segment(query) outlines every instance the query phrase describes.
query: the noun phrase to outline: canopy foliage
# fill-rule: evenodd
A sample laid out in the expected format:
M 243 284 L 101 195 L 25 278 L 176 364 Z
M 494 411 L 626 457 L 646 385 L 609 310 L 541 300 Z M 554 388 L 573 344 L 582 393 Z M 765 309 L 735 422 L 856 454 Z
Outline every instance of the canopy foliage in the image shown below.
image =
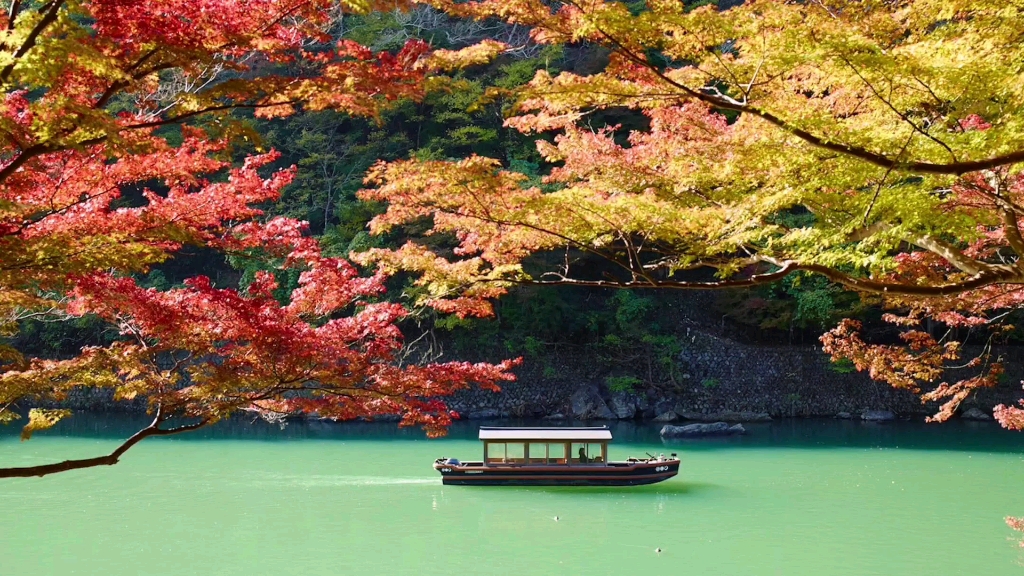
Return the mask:
M 0 327 L 9 338 L 25 319 L 99 318 L 118 332 L 108 345 L 86 347 L 75 357 L 54 359 L 26 355 L 9 343 L 0 348 L 0 420 L 17 419 L 16 402 L 58 402 L 79 387 L 111 388 L 116 399 L 145 398 L 154 420 L 108 456 L 0 470 L 0 477 L 41 475 L 114 462 L 141 438 L 194 430 L 245 409 L 272 418 L 304 412 L 337 419 L 394 415 L 440 435 L 453 416 L 438 398 L 475 382 L 493 389 L 515 362 L 412 364 L 403 362 L 401 333 L 395 323 L 407 313 L 401 305 L 379 300 L 385 289 L 382 276 L 362 277 L 346 260 L 325 256 L 300 220 L 264 217 L 260 206 L 276 201 L 296 170 L 269 170 L 278 153 L 261 152 L 232 163 L 232 146 L 255 136 L 234 112 L 242 110 L 266 119 L 304 111 L 334 110 L 374 118 L 398 99 L 421 99 L 446 71 L 487 60 L 503 47 L 492 40 L 457 51 L 431 49 L 415 39 L 392 52 L 374 52 L 347 39 L 334 43 L 329 31 L 344 13 L 405 7 L 404 2 L 244 0 L 62 0 L 13 2 L 0 22 L 0 80 L 6 94 L 0 112 Z M 142 286 L 137 277 L 189 247 L 264 259 L 271 269 L 254 274 L 245 290 L 220 287 L 198 275 L 171 289 Z M 69 411 L 33 409 L 22 437 L 54 424 Z M 281 300 L 274 271 L 290 273 L 297 281 Z
M 389 205 L 370 225 L 378 233 L 427 217 L 432 224 L 428 234 L 452 238 L 452 251 L 436 251 L 413 241 L 398 249 L 375 249 L 357 256 L 386 272 L 415 271 L 425 289 L 421 302 L 458 315 L 488 315 L 490 299 L 521 283 L 625 288 L 714 289 L 763 285 L 800 273 L 817 274 L 848 289 L 872 295 L 893 310 L 889 320 L 911 328 L 927 316 L 951 326 L 986 326 L 1020 304 L 1024 275 L 1024 240 L 1017 222 L 1024 209 L 1024 93 L 1024 8 L 1015 3 L 922 0 L 785 2 L 756 0 L 726 10 L 655 0 L 640 5 L 596 0 L 565 2 L 554 8 L 541 0 L 445 2 L 448 11 L 471 18 L 498 18 L 531 27 L 536 43 L 588 43 L 608 50 L 608 65 L 593 73 L 539 73 L 518 92 L 518 106 L 505 125 L 538 137 L 538 150 L 553 166 L 541 187 L 492 158 L 476 156 L 454 161 L 412 160 L 378 164 L 362 197 Z M 823 338 L 827 351 L 897 386 L 915 390 L 940 378 L 945 364 L 961 357 L 960 344 L 910 328 L 903 336 L 908 346 L 872 346 L 859 338 L 856 323 L 846 322 Z M 979 376 L 933 390 L 925 398 L 946 401 L 937 418 L 946 419 L 973 388 L 994 384 L 1002 367 L 985 353 L 973 361 Z M 614 109 L 643 115 L 647 126 L 629 131 L 592 121 L 601 112 Z M 605 259 L 617 271 L 597 278 L 575 265 L 580 254 Z M 537 269 L 529 258 L 543 252 L 565 253 L 561 265 Z M 996 412 L 1006 426 L 1021 427 L 1020 411 L 1004 407 Z

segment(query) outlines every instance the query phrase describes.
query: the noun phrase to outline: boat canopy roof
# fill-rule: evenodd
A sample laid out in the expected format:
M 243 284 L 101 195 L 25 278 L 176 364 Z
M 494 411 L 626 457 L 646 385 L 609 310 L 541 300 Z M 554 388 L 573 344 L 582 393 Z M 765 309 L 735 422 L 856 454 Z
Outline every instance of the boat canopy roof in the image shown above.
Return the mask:
M 479 427 L 479 439 L 489 441 L 583 441 L 587 442 L 598 441 L 608 441 L 612 439 L 611 432 L 606 426 L 600 427 Z

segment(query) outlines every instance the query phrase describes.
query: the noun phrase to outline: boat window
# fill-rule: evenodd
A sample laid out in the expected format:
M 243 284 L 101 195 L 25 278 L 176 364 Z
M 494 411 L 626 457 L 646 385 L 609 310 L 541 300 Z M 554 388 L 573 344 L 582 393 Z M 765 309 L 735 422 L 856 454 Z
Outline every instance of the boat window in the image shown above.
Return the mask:
M 513 463 L 525 463 L 525 443 L 519 442 L 510 442 L 506 444 L 506 462 Z
M 604 462 L 601 443 L 572 443 L 571 448 L 571 463 L 575 464 L 600 463 Z
M 550 443 L 548 446 L 548 463 L 553 464 L 565 464 L 566 460 L 565 443 Z
M 506 457 L 506 443 L 498 443 L 490 442 L 486 444 L 487 448 L 486 461 L 489 463 L 503 463 Z
M 529 463 L 547 463 L 547 444 L 541 443 L 529 443 L 529 454 L 528 459 Z
M 572 443 L 571 446 L 570 456 L 572 464 L 584 464 L 590 462 L 589 454 L 587 452 L 587 444 L 583 443 Z
M 500 463 L 526 463 L 525 452 L 526 443 L 520 442 L 486 442 L 486 462 L 491 464 Z

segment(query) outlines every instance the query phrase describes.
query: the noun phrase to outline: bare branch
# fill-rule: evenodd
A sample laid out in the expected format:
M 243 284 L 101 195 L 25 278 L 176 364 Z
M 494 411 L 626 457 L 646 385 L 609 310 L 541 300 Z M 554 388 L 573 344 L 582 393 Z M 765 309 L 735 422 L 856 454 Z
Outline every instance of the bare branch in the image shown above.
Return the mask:
M 878 221 L 872 224 L 855 229 L 851 233 L 847 235 L 846 240 L 850 242 L 858 242 L 866 239 L 874 235 L 885 231 L 891 229 L 893 225 L 884 221 Z
M 801 264 L 791 261 L 782 261 L 779 271 L 756 275 L 740 280 L 700 281 L 664 280 L 651 281 L 583 280 L 562 277 L 553 273 L 547 274 L 557 276 L 555 280 L 514 280 L 504 279 L 495 281 L 534 285 L 568 285 L 601 288 L 623 288 L 636 289 L 640 288 L 686 290 L 715 290 L 741 288 L 772 283 L 798 271 L 805 271 L 819 274 L 836 283 L 858 291 L 879 294 L 929 297 L 949 296 L 993 285 L 1024 284 L 1024 276 L 1014 267 L 993 265 L 979 274 L 962 281 L 939 285 L 927 286 L 881 282 L 853 276 L 821 265 Z M 771 262 L 769 258 L 761 258 L 766 262 Z
M 102 456 L 91 458 L 68 460 L 56 463 L 23 467 L 0 468 L 0 478 L 27 477 L 40 477 L 51 474 L 92 467 L 116 464 L 124 453 L 136 444 L 149 436 L 160 436 L 171 435 L 196 430 L 210 423 L 208 419 L 192 424 L 184 425 L 169 429 L 160 429 L 159 425 L 164 419 L 159 411 L 151 424 L 137 432 L 109 454 Z
M 973 259 L 968 257 L 955 247 L 939 239 L 929 235 L 918 235 L 908 234 L 906 237 L 908 241 L 920 247 L 930 251 L 944 258 L 961 271 L 974 275 L 980 274 L 984 271 L 992 270 L 993 266 Z

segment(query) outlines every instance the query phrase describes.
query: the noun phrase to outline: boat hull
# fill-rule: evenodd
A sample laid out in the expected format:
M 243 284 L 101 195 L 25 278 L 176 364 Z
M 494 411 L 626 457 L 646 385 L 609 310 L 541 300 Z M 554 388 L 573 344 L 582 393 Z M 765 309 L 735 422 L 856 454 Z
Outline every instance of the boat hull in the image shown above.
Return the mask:
M 620 463 L 610 463 L 604 466 L 508 466 L 496 465 L 484 466 L 473 462 L 462 465 L 450 465 L 440 462 L 433 466 L 441 473 L 443 485 L 514 486 L 633 486 L 651 484 L 666 480 L 678 474 L 679 460 L 640 462 L 634 464 Z

